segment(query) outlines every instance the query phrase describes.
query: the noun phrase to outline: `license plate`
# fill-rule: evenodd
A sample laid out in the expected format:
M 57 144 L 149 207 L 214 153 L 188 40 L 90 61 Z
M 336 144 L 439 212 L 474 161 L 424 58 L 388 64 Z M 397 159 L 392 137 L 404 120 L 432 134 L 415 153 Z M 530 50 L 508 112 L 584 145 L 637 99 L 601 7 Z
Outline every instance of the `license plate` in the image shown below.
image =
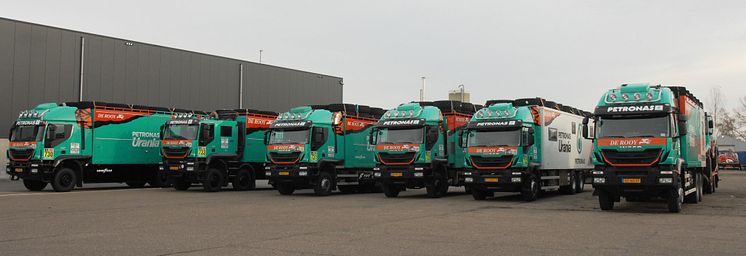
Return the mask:
M 622 181 L 623 183 L 628 184 L 640 184 L 641 182 L 641 178 L 624 178 Z
M 498 182 L 498 178 L 485 178 L 485 182 Z
M 391 176 L 394 177 L 402 177 L 402 175 L 404 174 L 400 173 L 396 172 L 398 173 L 391 173 Z
M 177 166 L 171 166 L 170 165 L 169 170 L 175 171 L 179 170 L 179 167 Z
M 15 172 L 18 173 L 22 173 L 23 172 L 23 168 L 15 168 Z
M 288 176 L 289 174 L 290 173 L 286 171 L 283 171 L 279 172 L 279 175 L 284 176 Z

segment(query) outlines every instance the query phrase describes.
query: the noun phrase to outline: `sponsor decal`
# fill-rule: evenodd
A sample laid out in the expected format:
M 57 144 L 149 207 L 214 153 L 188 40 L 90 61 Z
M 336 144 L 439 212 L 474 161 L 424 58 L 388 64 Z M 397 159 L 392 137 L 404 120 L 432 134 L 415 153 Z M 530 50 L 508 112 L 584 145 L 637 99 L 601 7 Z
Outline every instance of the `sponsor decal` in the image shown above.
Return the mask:
M 423 125 L 425 124 L 425 120 L 421 119 L 408 119 L 404 120 L 385 120 L 381 121 L 379 125 L 382 126 L 386 127 L 399 126 L 414 126 Z
M 448 130 L 454 130 L 466 125 L 467 125 L 471 118 L 471 115 L 468 115 L 459 113 L 451 112 L 453 113 L 448 113 L 444 115 L 448 125 L 447 126 Z
M 544 108 L 544 125 L 547 126 L 551 124 L 555 119 L 561 115 L 561 114 L 559 111 L 551 110 L 548 108 Z
M 271 123 L 270 127 L 273 128 L 295 128 L 306 127 L 311 125 L 311 121 L 307 121 L 303 120 L 305 121 L 291 121 L 275 122 Z
M 95 112 L 95 116 L 94 118 L 96 122 L 120 122 L 124 121 L 138 117 L 148 115 L 147 113 L 128 111 L 108 110 L 100 109 L 96 109 Z
M 99 173 L 112 173 L 113 171 L 114 170 L 107 168 L 103 168 L 105 169 L 97 169 L 96 172 Z
M 206 155 L 206 147 L 204 146 L 200 146 L 199 148 L 198 146 L 197 155 L 200 157 L 205 157 Z
M 169 119 L 168 124 L 173 125 L 189 125 L 196 124 L 197 120 L 195 119 L 173 119 L 175 120 L 170 120 Z
M 425 161 L 430 161 L 431 159 L 431 151 L 426 151 L 425 157 Z
M 570 153 L 572 150 L 572 143 L 571 145 L 572 138 L 571 134 L 566 132 L 560 131 L 557 132 L 558 146 L 558 152 Z
M 228 149 L 229 147 L 229 137 L 221 137 L 221 149 Z
M 20 121 L 16 121 L 15 125 L 16 124 L 18 126 L 34 126 L 39 125 L 43 122 L 40 120 L 22 120 Z
M 618 106 L 608 107 L 607 106 L 606 111 L 610 113 L 631 112 L 642 112 L 659 111 L 663 111 L 664 109 L 664 105 L 639 105 L 637 106 Z
M 142 132 L 132 131 L 132 146 L 137 148 L 142 147 L 147 147 L 151 148 L 156 147 L 160 147 L 160 133 L 156 132 Z
M 71 143 L 70 144 L 70 150 L 71 154 L 79 154 L 80 152 L 80 143 L 73 142 Z
M 246 127 L 247 129 L 268 128 L 273 123 L 274 119 L 275 118 L 265 117 L 261 117 L 247 116 L 246 119 Z
M 268 150 L 273 151 L 294 152 L 299 152 L 304 150 L 304 144 L 272 144 L 268 146 Z
M 598 146 L 617 146 L 621 147 L 630 146 L 643 146 L 660 145 L 664 145 L 668 142 L 666 138 L 601 138 L 597 140 Z
M 376 150 L 381 151 L 419 151 L 420 147 L 419 144 L 378 144 L 380 145 L 376 145 Z
M 11 142 L 9 143 L 9 147 L 14 148 L 35 148 L 36 146 L 36 141 L 14 141 L 16 142 Z
M 318 155 L 317 151 L 311 151 L 310 158 L 311 161 L 317 161 L 318 159 Z
M 162 140 L 162 144 L 165 146 L 176 146 L 191 147 L 192 145 L 192 141 L 190 140 Z
M 514 127 L 518 127 L 522 125 L 522 121 L 520 120 L 506 120 L 504 121 L 488 121 L 472 123 L 471 123 L 467 126 L 472 129 L 489 128 L 497 128 Z
M 54 148 L 44 148 L 43 157 L 45 159 L 53 159 L 55 154 L 54 152 Z
M 375 124 L 375 122 L 373 121 L 366 120 L 347 117 L 346 120 L 345 127 L 347 131 L 359 131 L 364 129 L 370 125 Z
M 518 150 L 517 147 L 507 146 L 496 146 L 492 147 L 488 146 L 482 146 L 478 147 L 469 147 L 468 150 L 469 154 L 495 155 L 516 155 Z

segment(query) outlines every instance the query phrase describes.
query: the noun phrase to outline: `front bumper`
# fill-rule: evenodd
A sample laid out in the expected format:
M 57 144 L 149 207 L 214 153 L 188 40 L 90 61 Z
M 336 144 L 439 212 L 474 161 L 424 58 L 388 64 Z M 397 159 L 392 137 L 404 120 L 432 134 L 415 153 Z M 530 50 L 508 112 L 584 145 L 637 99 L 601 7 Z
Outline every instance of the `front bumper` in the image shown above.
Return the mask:
M 162 163 L 159 167 L 159 171 L 164 175 L 169 178 L 181 178 L 181 177 L 193 180 L 201 180 L 202 175 L 206 170 L 205 160 L 198 158 L 185 158 L 183 159 L 164 159 Z
M 669 166 L 635 167 L 612 167 L 598 166 L 592 172 L 593 187 L 598 190 L 602 190 L 613 195 L 620 196 L 638 196 L 642 195 L 655 196 L 665 195 L 667 192 L 681 184 L 681 177 L 677 170 Z
M 317 180 L 319 173 L 317 166 L 296 164 L 288 165 L 278 165 L 274 164 L 266 166 L 265 167 L 264 171 L 271 184 L 284 183 L 291 183 L 301 187 L 307 187 Z
M 51 181 L 54 168 L 52 161 L 34 161 L 22 162 L 10 161 L 6 167 L 6 172 L 9 176 L 14 177 L 21 178 L 19 179 L 36 180 L 45 182 L 49 182 Z
M 514 192 L 520 191 L 521 187 L 523 172 L 519 169 L 491 170 L 472 170 L 463 171 L 464 180 L 465 186 L 466 186 L 472 189 L 487 191 Z
M 373 169 L 373 176 L 375 180 L 384 184 L 398 184 L 405 185 L 409 187 L 420 187 L 425 186 L 427 181 L 431 180 L 433 176 L 433 169 L 429 166 L 419 166 L 415 165 L 399 166 L 393 166 L 379 165 Z

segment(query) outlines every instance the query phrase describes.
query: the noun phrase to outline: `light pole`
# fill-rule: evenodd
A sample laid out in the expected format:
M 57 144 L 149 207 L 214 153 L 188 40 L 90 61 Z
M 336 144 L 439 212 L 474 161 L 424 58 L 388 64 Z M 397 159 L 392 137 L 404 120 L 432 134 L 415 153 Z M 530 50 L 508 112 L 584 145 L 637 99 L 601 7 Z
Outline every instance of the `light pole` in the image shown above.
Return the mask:
M 425 101 L 425 97 L 426 81 L 426 77 L 424 76 L 421 77 L 422 81 L 422 86 L 420 90 L 420 102 Z
M 260 49 L 259 52 L 259 63 L 262 63 L 262 54 L 263 50 Z
M 464 102 L 465 96 L 464 97 L 465 88 L 463 84 L 461 84 L 457 87 L 461 89 L 460 90 L 461 102 Z

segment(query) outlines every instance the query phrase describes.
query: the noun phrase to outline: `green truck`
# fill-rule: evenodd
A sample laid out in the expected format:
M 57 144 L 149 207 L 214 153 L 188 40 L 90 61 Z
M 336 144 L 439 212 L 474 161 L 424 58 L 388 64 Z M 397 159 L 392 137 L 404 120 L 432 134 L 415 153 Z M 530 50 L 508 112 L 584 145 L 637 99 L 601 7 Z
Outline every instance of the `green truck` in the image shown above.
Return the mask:
M 173 119 L 168 121 L 163 128 L 161 153 L 163 157 L 162 165 L 159 167 L 162 174 L 172 180 L 176 190 L 187 190 L 193 183 L 201 183 L 204 191 L 211 192 L 219 191 L 230 182 L 234 190 L 242 191 L 256 188 L 256 179 L 266 179 L 263 170 L 266 157 L 266 146 L 263 141 L 270 124 L 278 115 L 273 112 L 245 109 L 236 110 L 218 110 L 211 116 L 206 117 L 187 114 L 176 115 Z
M 375 190 L 376 186 L 372 178 L 372 169 L 375 165 L 374 156 L 368 141 L 371 129 L 384 111 L 380 108 L 351 104 L 331 104 L 324 105 L 296 107 L 280 115 L 270 126 L 270 131 L 265 140 L 267 147 L 267 157 L 270 162 L 265 168 L 265 175 L 269 177 L 270 182 L 282 195 L 289 195 L 298 189 L 312 188 L 317 196 L 329 195 L 335 188 L 344 193 L 360 192 Z
M 9 148 L 7 154 L 9 161 L 6 172 L 15 179 L 21 178 L 26 188 L 32 191 L 42 190 L 50 183 L 55 191 L 65 192 L 88 183 L 123 182 L 132 187 L 142 187 L 147 183 L 153 186 L 162 186 L 166 184 L 164 177 L 158 175 L 158 166 L 161 159 L 159 152 L 160 145 L 159 128 L 175 114 L 189 112 L 164 108 L 99 102 L 70 102 L 61 104 L 47 103 L 41 104 L 31 110 L 23 111 L 11 128 Z
M 384 193 L 386 197 L 397 197 L 401 191 L 407 189 L 426 188 L 428 197 L 437 198 L 446 194 L 450 186 L 462 186 L 464 181 L 459 171 L 466 167 L 463 160 L 465 152 L 458 142 L 460 132 L 480 106 L 458 101 L 436 101 L 432 102 L 415 102 L 402 104 L 395 108 L 387 111 L 379 121 L 370 139 L 371 144 L 375 146 L 375 158 L 377 163 L 374 172 L 374 179 L 381 183 Z
M 586 119 L 584 131 L 585 136 L 594 139 L 593 163 L 596 168 L 592 171 L 594 192 L 598 197 L 600 208 L 604 210 L 612 210 L 615 202 L 619 202 L 622 196 L 628 201 L 646 200 L 652 197 L 665 198 L 670 212 L 681 212 L 682 203 L 697 203 L 702 200 L 702 194 L 714 192 L 719 180 L 716 165 L 715 145 L 712 139 L 713 127 L 713 119 L 703 110 L 703 104 L 683 86 L 654 86 L 644 84 L 626 84 L 606 92 L 597 104 L 594 120 Z
M 497 192 L 520 192 L 524 201 L 534 201 L 539 197 L 541 192 L 558 190 L 566 194 L 575 194 L 583 191 L 585 177 L 589 176 L 593 166 L 590 159 L 592 149 L 591 140 L 583 138 L 581 130 L 584 118 L 591 117 L 591 113 L 540 98 L 528 98 L 512 100 L 493 100 L 486 103 L 486 107 L 480 110 L 474 115 L 461 136 L 460 142 L 466 149 L 465 163 L 468 167 L 464 174 L 466 186 L 470 189 L 475 200 L 483 200 Z

